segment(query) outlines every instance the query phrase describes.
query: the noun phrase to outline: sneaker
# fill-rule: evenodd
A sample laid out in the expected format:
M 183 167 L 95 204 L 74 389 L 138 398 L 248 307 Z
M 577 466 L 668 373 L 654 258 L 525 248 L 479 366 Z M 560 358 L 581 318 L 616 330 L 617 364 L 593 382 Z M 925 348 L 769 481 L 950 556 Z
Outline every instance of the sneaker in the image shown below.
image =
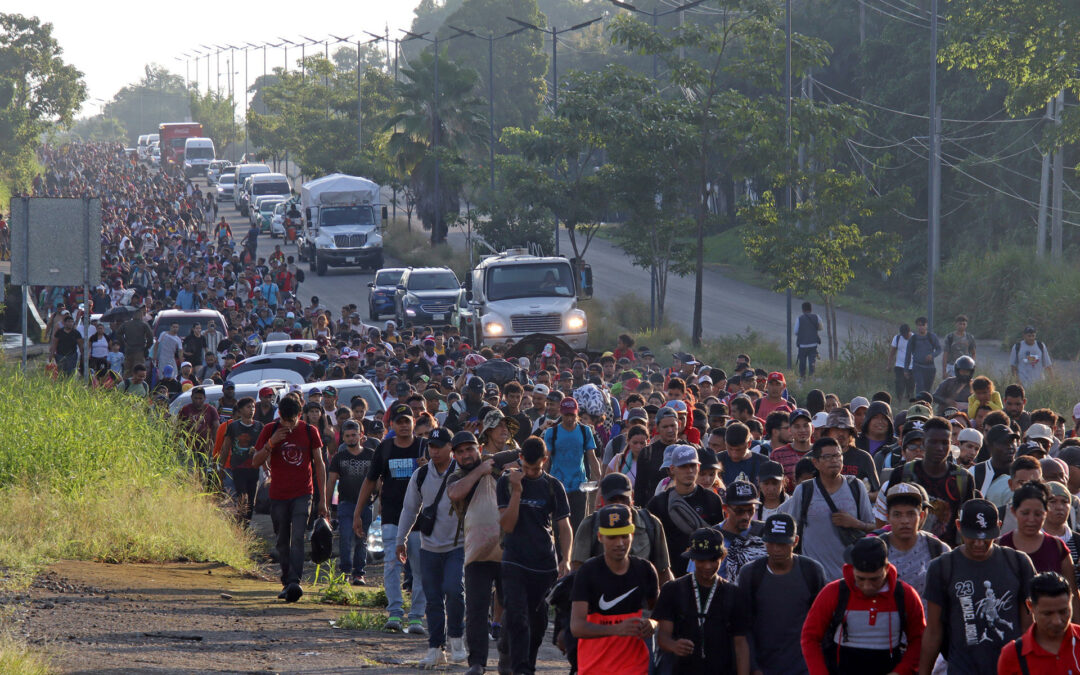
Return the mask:
M 284 587 L 281 592 L 278 594 L 277 598 L 280 600 L 285 600 L 287 597 L 287 591 Z
M 467 660 L 467 654 L 463 639 L 461 636 L 456 638 L 449 638 L 450 652 L 449 660 L 453 663 L 461 663 Z
M 483 665 L 475 664 L 466 671 L 465 675 L 483 675 L 485 671 Z
M 291 603 L 296 602 L 303 596 L 303 589 L 298 583 L 291 583 L 285 590 L 285 601 Z
M 420 620 L 409 620 L 406 632 L 409 634 L 427 636 L 428 633 Z
M 418 666 L 422 669 L 433 669 L 437 667 L 447 665 L 447 661 L 446 656 L 442 648 L 429 648 L 426 656 L 418 662 Z
M 366 580 L 364 576 L 360 575 L 354 575 L 351 580 L 351 585 L 356 586 L 366 586 Z
M 383 630 L 384 632 L 397 633 L 403 632 L 402 620 L 397 617 L 390 617 L 384 625 Z
M 490 622 L 489 636 L 492 641 L 498 642 L 501 635 L 501 624 L 496 622 Z

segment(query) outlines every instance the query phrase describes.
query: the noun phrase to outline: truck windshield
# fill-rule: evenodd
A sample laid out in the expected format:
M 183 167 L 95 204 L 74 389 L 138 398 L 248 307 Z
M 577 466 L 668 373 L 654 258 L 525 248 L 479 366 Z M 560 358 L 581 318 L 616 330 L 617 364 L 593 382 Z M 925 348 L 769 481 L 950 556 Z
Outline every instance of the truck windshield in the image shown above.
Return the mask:
M 487 298 L 492 301 L 529 297 L 574 297 L 574 284 L 570 264 L 565 262 L 549 262 L 551 263 L 515 264 L 489 267 L 486 291 Z
M 412 291 L 441 290 L 451 290 L 458 289 L 460 285 L 452 271 L 439 271 L 437 272 L 422 272 L 410 274 L 408 282 L 408 289 Z
M 358 206 L 324 207 L 320 210 L 320 217 L 321 225 L 327 227 L 341 225 L 375 225 L 373 208 L 369 205 L 356 205 Z
M 214 152 L 213 148 L 207 147 L 193 147 L 187 149 L 185 153 L 187 159 L 214 159 Z
M 186 138 L 175 138 L 170 141 L 171 148 L 183 150 L 185 146 L 186 142 Z
M 287 182 L 267 182 L 265 183 L 254 183 L 252 187 L 252 191 L 255 196 L 274 194 L 282 194 L 286 195 L 290 193 L 290 189 Z

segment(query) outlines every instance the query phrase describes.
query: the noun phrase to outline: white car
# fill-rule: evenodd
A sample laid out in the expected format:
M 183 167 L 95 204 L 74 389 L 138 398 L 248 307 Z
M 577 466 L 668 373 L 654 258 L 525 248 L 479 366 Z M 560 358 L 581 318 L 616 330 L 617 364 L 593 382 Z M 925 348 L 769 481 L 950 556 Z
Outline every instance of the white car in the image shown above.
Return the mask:
M 331 386 L 337 390 L 337 396 L 338 406 L 350 407 L 350 402 L 353 397 L 359 395 L 367 402 L 368 406 L 367 418 L 382 419 L 386 410 L 386 406 L 376 387 L 368 379 L 361 377 L 357 377 L 353 379 L 340 379 L 312 382 L 299 385 L 305 399 L 311 390 L 317 388 L 322 391 Z
M 287 202 L 283 201 L 275 205 L 271 218 L 270 229 L 270 238 L 284 237 L 286 233 L 284 224 L 285 216 L 285 210 Z
M 283 380 L 291 384 L 303 384 L 311 374 L 318 356 L 312 353 L 294 352 L 283 352 L 281 353 L 253 356 L 238 362 L 228 374 L 227 381 L 237 383 L 251 383 L 269 379 Z
M 255 383 L 235 383 L 235 397 L 239 399 L 249 396 L 258 400 L 258 391 L 265 387 L 271 387 L 275 392 L 274 401 L 278 400 L 288 392 L 289 383 L 282 380 L 266 380 Z M 189 390 L 178 395 L 169 405 L 169 414 L 175 417 L 182 408 L 190 402 L 191 394 Z M 215 407 L 222 396 L 222 385 L 209 385 L 201 387 L 206 395 L 207 404 Z
M 263 342 L 260 346 L 258 355 L 286 353 L 289 348 L 295 348 L 298 344 L 302 349 L 302 353 L 315 353 L 317 342 L 316 340 L 302 339 L 291 339 L 287 340 L 276 340 Z

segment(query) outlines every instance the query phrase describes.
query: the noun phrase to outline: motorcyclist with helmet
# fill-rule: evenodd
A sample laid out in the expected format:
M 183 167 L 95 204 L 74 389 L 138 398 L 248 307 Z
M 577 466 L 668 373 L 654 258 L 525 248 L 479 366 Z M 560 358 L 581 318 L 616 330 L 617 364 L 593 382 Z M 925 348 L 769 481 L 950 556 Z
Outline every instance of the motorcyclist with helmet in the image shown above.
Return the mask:
M 953 365 L 954 375 L 943 380 L 933 393 L 934 401 L 938 408 L 938 413 L 943 414 L 947 408 L 953 408 L 961 412 L 967 412 L 969 398 L 971 394 L 971 383 L 975 369 L 975 362 L 972 357 L 965 355 L 956 359 Z

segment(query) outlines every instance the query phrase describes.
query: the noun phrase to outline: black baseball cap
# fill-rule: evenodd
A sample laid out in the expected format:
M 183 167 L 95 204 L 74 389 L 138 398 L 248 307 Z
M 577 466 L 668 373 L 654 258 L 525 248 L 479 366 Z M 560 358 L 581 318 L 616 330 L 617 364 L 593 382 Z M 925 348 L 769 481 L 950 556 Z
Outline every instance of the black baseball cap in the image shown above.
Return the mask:
M 384 425 L 382 421 L 378 419 L 364 419 L 363 423 L 365 434 L 372 434 L 384 432 Z
M 1019 440 L 1021 435 L 1008 426 L 1001 423 L 990 428 L 986 433 L 986 442 L 991 445 L 994 444 L 1005 443 L 1013 439 Z
M 767 479 L 783 480 L 785 476 L 783 466 L 778 462 L 770 460 L 764 463 L 759 467 L 758 474 L 758 478 L 759 482 Z
M 479 444 L 474 434 L 468 431 L 460 431 L 453 435 L 451 441 L 452 447 L 455 449 L 460 446 L 468 443 Z
M 690 541 L 688 549 L 682 553 L 682 557 L 694 560 L 716 560 L 722 558 L 726 552 L 722 535 L 718 530 L 711 528 L 701 528 L 694 531 L 690 536 Z
M 648 416 L 648 412 L 643 408 L 635 408 L 628 411 L 627 416 L 627 421 L 635 420 L 647 420 Z
M 429 444 L 434 446 L 441 447 L 451 443 L 452 442 L 453 436 L 448 429 L 441 427 L 433 430 L 429 437 Z
M 708 417 L 728 417 L 729 411 L 727 404 L 717 403 L 709 405 L 708 413 Z
M 728 506 L 755 505 L 760 503 L 757 487 L 748 481 L 736 480 L 731 483 L 727 486 L 724 504 Z
M 446 388 L 453 389 L 454 387 L 454 378 L 450 376 L 446 376 L 441 379 L 440 384 L 441 386 Z
M 613 497 L 626 496 L 632 497 L 633 491 L 633 487 L 628 477 L 624 474 L 616 472 L 612 472 L 603 477 L 599 483 L 600 494 L 605 502 L 610 501 Z
M 697 451 L 700 469 L 707 469 L 720 468 L 722 466 L 715 453 L 707 448 L 698 448 Z
M 482 378 L 474 376 L 469 379 L 465 386 L 466 389 L 473 392 L 483 392 L 486 384 Z
M 804 418 L 812 423 L 813 417 L 807 409 L 803 408 L 798 408 L 789 413 L 789 424 L 791 424 L 799 418 Z
M 883 568 L 887 563 L 887 544 L 878 537 L 869 536 L 858 540 L 845 552 L 845 559 L 858 571 L 866 573 L 875 572 Z
M 410 406 L 403 404 L 395 405 L 391 410 L 391 422 L 395 422 L 402 417 L 407 417 L 412 418 L 412 410 Z
M 959 516 L 961 534 L 967 538 L 983 540 L 990 539 L 995 539 L 1000 535 L 999 514 L 997 507 L 991 502 L 985 499 L 977 498 L 967 501 L 962 505 Z
M 631 511 L 628 506 L 621 504 L 610 504 L 601 508 L 596 514 L 599 534 L 605 536 L 617 536 L 634 533 L 635 528 Z
M 786 513 L 779 513 L 769 516 L 765 521 L 761 537 L 766 543 L 794 544 L 796 540 L 797 532 L 796 524 L 793 517 Z
M 399 381 L 396 386 L 396 391 L 397 395 L 401 396 L 410 393 L 412 387 L 408 382 L 404 381 Z

